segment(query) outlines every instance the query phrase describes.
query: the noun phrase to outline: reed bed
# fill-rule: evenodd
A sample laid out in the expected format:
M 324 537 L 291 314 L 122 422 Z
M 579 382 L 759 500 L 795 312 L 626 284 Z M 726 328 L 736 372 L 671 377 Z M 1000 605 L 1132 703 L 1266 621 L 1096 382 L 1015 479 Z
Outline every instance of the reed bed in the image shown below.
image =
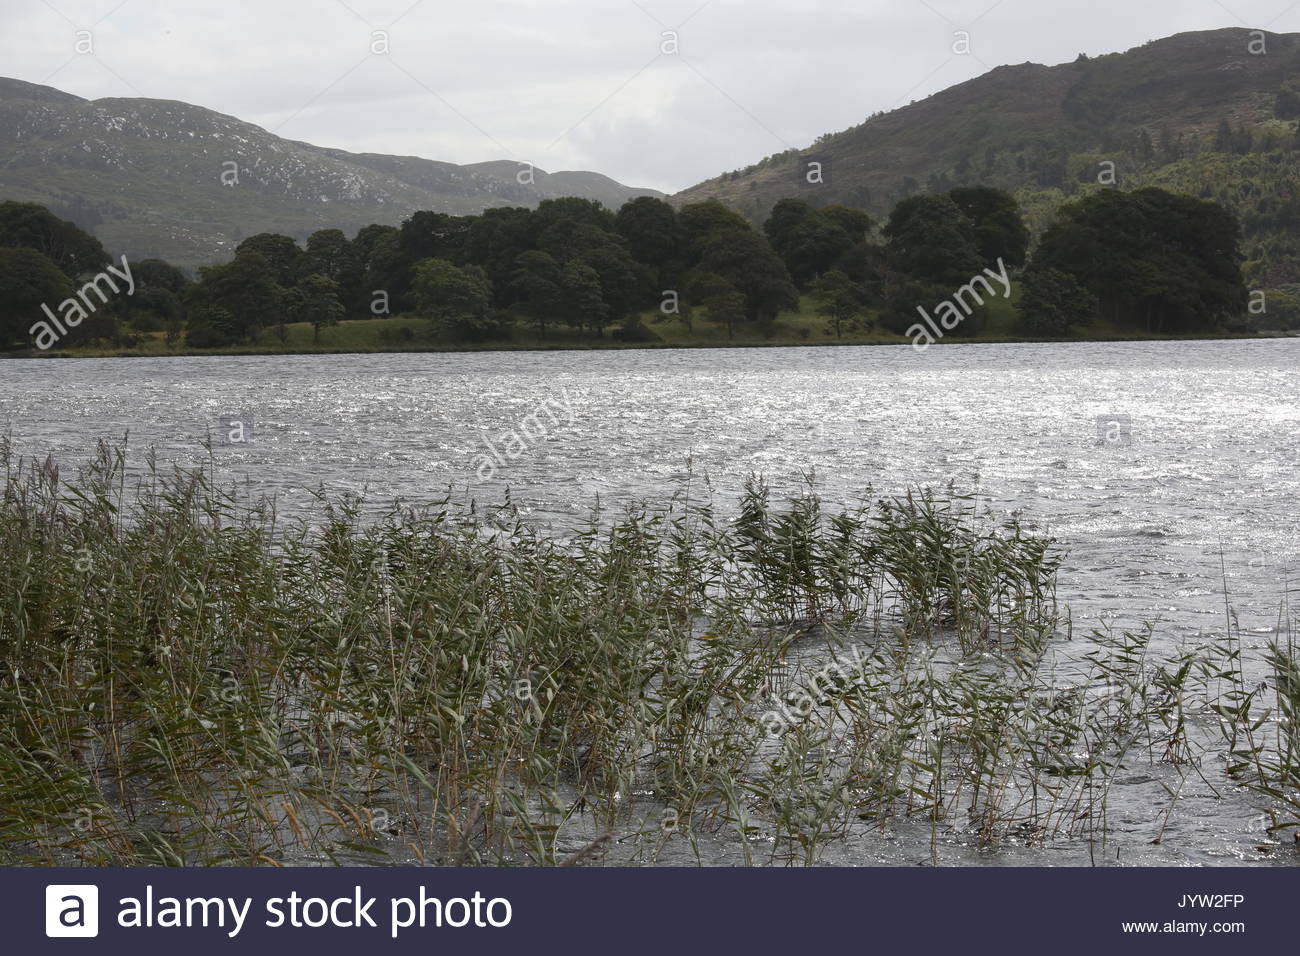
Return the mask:
M 811 485 L 781 504 L 754 478 L 735 507 L 717 508 L 690 483 L 668 501 L 602 517 L 564 540 L 544 537 L 510 509 L 440 502 L 375 512 L 359 498 L 321 499 L 310 519 L 282 521 L 273 505 L 222 487 L 214 467 L 164 471 L 152 459 L 130 480 L 122 447 L 103 443 L 79 475 L 64 481 L 52 463 L 21 462 L 0 442 L 0 861 L 8 864 L 185 865 L 389 862 L 538 865 L 599 861 L 610 838 L 636 835 L 647 863 L 671 840 L 732 839 L 746 862 L 816 864 L 828 846 L 911 817 L 988 845 L 1068 839 L 1105 843 L 1109 788 L 1122 761 L 1140 759 L 1194 768 L 1203 749 L 1193 729 L 1212 717 L 1239 784 L 1255 788 L 1281 828 L 1296 826 L 1300 675 L 1293 645 L 1275 647 L 1273 698 L 1245 686 L 1232 639 L 1164 661 L 1150 655 L 1151 632 L 1091 635 L 1082 663 L 1063 675 L 1051 661 L 1053 648 L 1072 637 L 1068 613 L 1056 602 L 1057 547 L 1011 520 L 998 520 L 959 495 L 919 491 L 828 513 Z M 578 816 L 599 834 L 577 853 L 565 852 L 562 836 Z

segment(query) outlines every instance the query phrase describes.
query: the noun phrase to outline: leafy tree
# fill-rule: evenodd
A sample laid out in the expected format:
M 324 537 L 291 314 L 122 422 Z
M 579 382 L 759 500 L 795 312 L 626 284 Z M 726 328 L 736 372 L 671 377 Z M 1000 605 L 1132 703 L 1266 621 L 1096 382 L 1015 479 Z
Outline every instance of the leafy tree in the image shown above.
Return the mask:
M 1291 120 L 1300 118 L 1300 93 L 1290 88 L 1284 88 L 1278 92 L 1275 102 L 1274 111 L 1276 118 L 1284 120 Z
M 70 346 L 82 347 L 98 343 L 108 343 L 128 346 L 138 343 L 139 337 L 123 329 L 118 317 L 114 311 L 118 303 L 98 307 L 75 328 L 69 329 L 63 343 Z
M 1022 293 L 1018 305 L 1017 330 L 1024 335 L 1046 338 L 1063 337 L 1070 334 L 1072 327 L 1086 325 L 1097 317 L 1099 305 L 1095 296 L 1080 284 L 1073 276 L 1054 268 L 1028 270 L 1022 281 Z
M 888 261 L 891 269 L 907 279 L 948 288 L 947 296 L 982 272 L 985 265 L 980 254 L 978 237 L 974 225 L 950 196 L 928 194 L 906 198 L 894 208 L 884 232 L 888 242 Z
M 500 333 L 499 319 L 492 313 L 492 287 L 483 270 L 476 266 L 458 267 L 444 259 L 426 259 L 416 264 L 412 286 L 412 295 L 419 313 L 432 319 L 436 326 L 455 339 L 463 341 L 481 341 Z
M 814 285 L 813 294 L 820 302 L 819 313 L 830 320 L 837 338 L 842 336 L 843 328 L 865 313 L 865 295 L 861 287 L 852 281 L 844 272 L 833 270 L 822 275 Z
M 85 232 L 72 223 L 56 217 L 44 207 L 33 203 L 5 201 L 0 203 L 0 247 L 27 248 L 40 253 L 53 262 L 71 279 L 75 279 L 84 273 L 101 271 L 111 260 L 98 239 Z
M 705 245 L 713 235 L 722 232 L 751 230 L 749 224 L 744 218 L 716 200 L 710 200 L 705 202 L 686 205 L 679 210 L 678 222 L 684 248 L 686 252 L 686 267 L 691 268 L 697 266 L 703 254 Z
M 227 309 L 207 303 L 197 305 L 190 311 L 185 334 L 186 345 L 191 348 L 204 349 L 221 348 L 236 344 L 244 339 L 245 331 Z
M 321 275 L 344 287 L 352 286 L 358 280 L 359 262 L 357 254 L 343 232 L 337 229 L 326 229 L 315 232 L 308 238 L 304 255 L 299 271 L 302 276 Z
M 182 270 L 161 259 L 151 258 L 132 263 L 131 268 L 137 291 L 143 288 L 162 289 L 178 295 L 184 291 L 190 281 Z
M 567 221 L 586 224 L 605 232 L 615 232 L 616 215 L 597 201 L 578 197 L 566 197 L 542 201 L 532 215 L 532 229 L 534 238 L 560 222 Z
M 752 322 L 769 322 L 775 319 L 781 310 L 797 308 L 799 303 L 798 293 L 784 264 L 764 238 L 747 227 L 743 229 L 724 228 L 710 234 L 702 245 L 700 264 L 701 270 L 721 276 L 745 297 L 745 317 Z
M 871 216 L 862 210 L 838 204 L 833 204 L 820 208 L 819 213 L 826 219 L 846 232 L 854 244 L 865 242 L 874 225 Z
M 763 225 L 763 232 L 775 251 L 784 258 L 784 251 L 789 245 L 798 226 L 814 213 L 813 209 L 806 201 L 790 198 L 778 200 Z
M 133 328 L 141 332 L 155 332 L 168 327 L 178 325 L 183 314 L 183 307 L 180 297 L 166 289 L 151 287 L 142 288 L 137 287 L 135 294 L 123 300 L 116 305 Z
M 723 276 L 701 269 L 694 269 L 686 277 L 687 290 L 691 301 L 708 310 L 708 319 L 725 325 L 729 339 L 734 337 L 735 328 L 747 319 L 744 296 Z
M 627 248 L 634 261 L 648 267 L 647 281 L 642 283 L 641 293 L 644 301 L 653 301 L 666 289 L 678 281 L 683 267 L 682 254 L 682 238 L 676 211 L 667 201 L 653 197 L 639 197 L 621 206 L 615 217 L 615 229 L 627 244 Z
M 566 322 L 582 331 L 585 327 L 601 328 L 608 318 L 608 305 L 602 295 L 600 276 L 593 268 L 577 260 L 571 260 L 563 265 L 561 273 L 561 304 L 562 314 Z
M 867 304 L 876 304 L 883 300 L 884 275 L 887 270 L 887 251 L 884 246 L 866 241 L 856 243 L 839 258 L 834 265 L 834 269 L 842 272 L 861 287 Z
M 453 262 L 464 262 L 464 248 L 475 222 L 474 217 L 461 217 L 430 211 L 418 211 L 404 221 L 400 229 L 400 245 L 404 259 L 409 265 L 430 258 L 439 258 Z
M 986 265 L 992 266 L 1000 257 L 1008 267 L 1021 267 L 1026 262 L 1030 240 L 1030 232 L 1023 219 L 1016 199 L 1006 191 L 982 186 L 956 188 L 949 193 L 949 197 L 973 225 L 974 237 L 980 257 Z
M 58 315 L 59 304 L 73 295 L 74 289 L 67 275 L 56 263 L 43 254 L 31 248 L 0 248 L 0 351 L 19 341 L 30 341 L 29 329 L 45 317 L 41 307 L 44 303 Z
M 276 282 L 273 270 L 263 255 L 251 248 L 238 253 L 232 262 L 225 265 L 200 268 L 200 280 L 188 288 L 187 299 L 191 310 L 205 305 L 227 312 L 235 340 L 240 341 L 256 338 L 261 328 L 271 326 L 278 320 L 285 301 L 285 290 Z
M 601 297 L 606 307 L 604 313 L 594 321 L 593 328 L 598 336 L 606 325 L 624 319 L 637 301 L 640 278 L 634 261 L 620 242 L 609 241 L 605 244 L 585 252 L 576 260 L 592 269 L 597 275 L 600 285 Z
M 763 228 L 772 247 L 784 262 L 797 287 L 804 288 L 820 274 L 830 269 L 865 233 L 870 221 L 863 214 L 860 219 L 852 215 L 854 211 L 839 207 L 829 215 L 814 209 L 801 200 L 783 199 L 777 203 Z
M 368 319 L 385 314 L 382 309 L 386 306 L 390 314 L 395 309 L 408 284 L 403 265 L 399 230 L 395 227 L 373 224 L 362 228 L 352 242 L 359 278 L 351 291 L 343 289 L 349 316 Z
M 313 274 L 302 279 L 289 295 L 290 306 L 288 310 L 296 322 L 309 322 L 313 328 L 313 342 L 318 342 L 321 328 L 336 325 L 343 317 L 345 311 L 340 296 L 340 289 L 338 283 L 322 274 Z
M 616 341 L 627 343 L 645 343 L 659 341 L 660 337 L 647 327 L 638 315 L 633 314 L 628 316 L 621 327 L 615 329 L 610 337 Z
M 511 290 L 514 300 L 537 328 L 541 336 L 545 337 L 548 326 L 563 320 L 563 280 L 561 266 L 550 254 L 536 250 L 530 250 L 521 254 L 515 261 L 515 268 L 511 278 Z
M 556 218 L 537 237 L 537 249 L 550 255 L 563 266 L 575 261 L 593 270 L 598 277 L 601 298 L 605 305 L 604 313 L 591 315 L 586 323 L 598 336 L 605 326 L 624 317 L 637 300 L 640 276 L 622 238 L 616 233 L 596 223 L 607 221 L 602 207 L 584 202 L 572 207 L 578 210 L 595 210 L 599 217 Z M 553 215 L 559 210 L 570 207 L 558 204 L 550 209 Z
M 301 262 L 303 253 L 295 240 L 289 236 L 272 233 L 259 233 L 242 241 L 236 249 L 236 257 L 243 252 L 255 252 L 262 256 L 269 267 L 275 282 L 286 289 L 293 286 L 301 273 Z
M 1263 312 L 1251 315 L 1251 326 L 1260 329 L 1285 330 L 1300 330 L 1300 287 L 1294 286 L 1289 289 L 1268 290 L 1265 295 Z
M 1227 153 L 1234 151 L 1234 135 L 1228 118 L 1222 118 L 1219 122 L 1216 131 L 1214 143 L 1214 151 L 1219 152 Z
M 535 247 L 534 212 L 521 208 L 495 208 L 487 210 L 473 221 L 465 239 L 465 261 L 483 267 L 496 293 L 497 305 L 507 305 L 515 261 L 519 256 Z
M 1228 317 L 1246 311 L 1247 293 L 1241 271 L 1240 228 L 1234 216 L 1219 204 L 1150 188 L 1131 193 L 1106 189 L 1063 207 L 1041 242 L 1031 267 L 1044 269 L 1053 268 L 1070 275 L 1097 297 L 1103 311 L 1116 322 L 1140 326 L 1153 333 L 1184 333 L 1208 329 Z
M 881 326 L 898 335 L 906 335 L 915 324 L 924 324 L 918 308 L 924 308 L 932 313 L 937 304 L 948 299 L 954 292 L 949 286 L 895 277 L 885 297 L 885 302 L 880 314 Z M 956 329 L 944 334 L 958 334 Z M 970 317 L 961 324 L 966 324 Z M 976 320 L 977 329 L 980 323 Z
M 745 296 L 735 289 L 719 291 L 705 299 L 703 303 L 708 310 L 710 319 L 724 325 L 727 330 L 729 339 L 734 338 L 735 327 L 746 319 L 746 303 Z
M 118 300 L 116 307 L 133 328 L 142 332 L 152 332 L 164 329 L 170 333 L 173 342 L 179 334 L 184 312 L 182 300 L 189 281 L 183 271 L 160 259 L 145 259 L 130 265 L 135 285 L 135 294 Z

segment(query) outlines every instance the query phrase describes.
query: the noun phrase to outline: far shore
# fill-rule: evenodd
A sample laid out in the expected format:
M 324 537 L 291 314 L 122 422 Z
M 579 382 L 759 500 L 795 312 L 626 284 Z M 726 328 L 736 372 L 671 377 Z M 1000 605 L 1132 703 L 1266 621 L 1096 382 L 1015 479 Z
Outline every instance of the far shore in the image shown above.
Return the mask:
M 384 341 L 373 335 L 346 335 L 347 341 L 330 341 L 340 329 L 370 332 L 369 326 L 383 324 L 417 328 L 427 324 L 423 319 L 390 319 L 349 322 L 323 332 L 320 344 L 312 343 L 309 326 L 289 326 L 294 332 L 287 344 L 263 342 L 218 349 L 191 349 L 182 345 L 168 346 L 158 336 L 137 347 L 80 348 L 0 352 L 0 359 L 113 358 L 168 358 L 192 356 L 241 356 L 506 352 L 550 352 L 643 350 L 820 348 L 880 346 L 910 346 L 910 339 L 889 333 L 847 335 L 842 338 L 795 337 L 787 328 L 767 339 L 750 330 L 734 339 L 712 337 L 640 342 L 621 342 L 608 337 L 597 339 L 557 336 L 551 341 L 531 336 L 519 339 L 471 343 L 419 341 L 401 342 Z M 1279 331 L 1201 333 L 1196 335 L 1139 334 L 1108 330 L 1104 332 L 1047 339 L 988 333 L 973 337 L 951 337 L 933 343 L 937 347 L 968 345 L 1016 344 L 1037 345 L 1055 344 L 1273 340 L 1299 338 L 1300 333 Z

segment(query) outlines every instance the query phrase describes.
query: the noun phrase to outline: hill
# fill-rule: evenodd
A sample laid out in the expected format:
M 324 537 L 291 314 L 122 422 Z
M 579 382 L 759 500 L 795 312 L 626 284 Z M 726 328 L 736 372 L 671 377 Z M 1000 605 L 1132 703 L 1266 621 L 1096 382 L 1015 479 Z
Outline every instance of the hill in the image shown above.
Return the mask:
M 678 205 L 716 198 L 758 223 L 780 198 L 798 197 L 820 205 L 834 201 L 884 214 L 899 200 L 919 192 L 945 191 L 959 185 L 987 185 L 1009 190 L 1019 198 L 1032 228 L 1040 232 L 1063 202 L 1112 183 L 1126 189 L 1152 185 L 1222 202 L 1236 212 L 1245 229 L 1248 279 L 1268 287 L 1300 281 L 1300 60 L 1300 34 L 1263 34 L 1241 28 L 1176 35 L 1125 52 L 1054 66 L 1031 64 L 999 67 L 982 76 L 839 133 L 824 135 L 809 149 L 789 151 L 697 185 L 672 198 Z M 827 161 L 826 183 L 804 185 L 807 160 Z
M 417 209 L 470 215 L 497 206 L 535 206 L 544 199 L 572 196 L 595 199 L 614 209 L 638 195 L 662 195 L 652 190 L 630 188 L 597 173 L 528 171 L 512 160 L 462 166 L 420 158 L 352 153 L 284 139 L 239 119 L 182 102 L 139 98 L 110 98 L 90 101 L 47 87 L 0 77 L 0 198 L 35 202 L 95 233 L 108 248 L 135 258 L 157 257 L 188 267 L 227 259 L 240 239 L 262 232 L 279 232 L 301 240 L 318 229 L 340 228 L 350 233 L 372 222 L 395 226 Z

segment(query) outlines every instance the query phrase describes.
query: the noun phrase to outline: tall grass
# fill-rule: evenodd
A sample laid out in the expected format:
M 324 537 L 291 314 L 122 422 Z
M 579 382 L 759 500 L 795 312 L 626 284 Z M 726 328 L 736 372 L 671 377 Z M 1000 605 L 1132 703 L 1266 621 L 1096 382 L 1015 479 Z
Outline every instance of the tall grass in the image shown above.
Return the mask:
M 309 518 L 286 523 L 271 505 L 223 488 L 212 468 L 164 471 L 153 460 L 131 481 L 121 448 L 104 443 L 79 475 L 66 481 L 53 465 L 19 462 L 0 444 L 0 860 L 11 863 L 106 865 L 421 861 L 550 865 L 600 859 L 609 834 L 639 832 L 649 860 L 671 840 L 732 839 L 746 861 L 816 863 L 829 844 L 912 815 L 980 840 L 1106 839 L 1106 794 L 1120 761 L 1137 752 L 1174 763 L 1184 759 L 1195 670 L 1188 661 L 1150 662 L 1144 635 L 1099 636 L 1085 675 L 1065 685 L 1044 660 L 1063 622 L 1054 591 L 1059 555 L 1051 542 L 977 512 L 967 501 L 920 492 L 828 513 L 811 486 L 779 507 L 756 478 L 728 519 L 688 487 L 666 504 L 601 517 L 563 541 L 539 535 L 508 507 L 486 510 L 445 501 L 376 513 L 361 499 L 320 500 Z M 1294 789 L 1296 681 L 1293 652 L 1277 673 L 1285 717 L 1275 750 L 1262 744 L 1251 763 Z M 563 844 L 579 817 L 592 840 L 575 852 Z

